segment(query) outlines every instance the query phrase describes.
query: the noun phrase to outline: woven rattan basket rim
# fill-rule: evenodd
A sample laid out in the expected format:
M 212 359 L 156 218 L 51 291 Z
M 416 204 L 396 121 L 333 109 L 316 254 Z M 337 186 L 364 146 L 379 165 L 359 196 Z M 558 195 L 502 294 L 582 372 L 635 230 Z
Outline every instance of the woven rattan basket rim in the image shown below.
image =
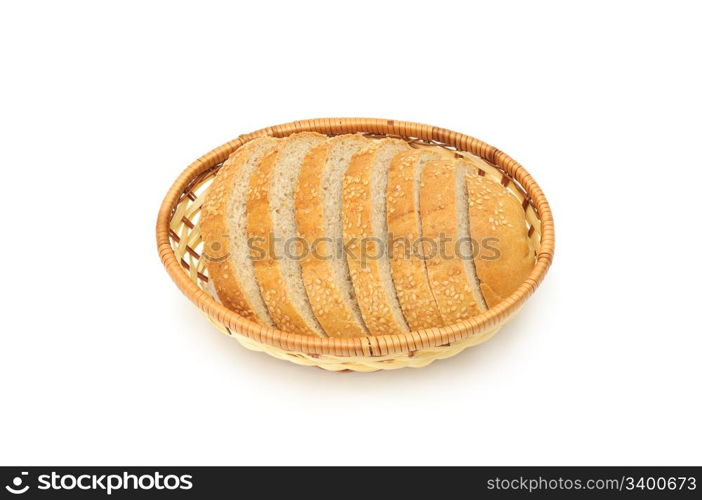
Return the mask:
M 179 176 L 166 195 L 160 208 L 156 228 L 158 251 L 165 268 L 182 292 L 204 312 L 228 327 L 255 341 L 293 351 L 317 355 L 325 354 L 337 356 L 382 356 L 394 353 L 416 351 L 427 348 L 449 344 L 500 325 L 516 312 L 542 281 L 553 259 L 555 241 L 553 217 L 545 195 L 531 176 L 520 164 L 498 149 L 472 137 L 449 130 L 419 123 L 373 118 L 323 118 L 297 121 L 265 128 L 239 137 L 213 150 L 196 160 Z M 404 334 L 353 338 L 325 338 L 292 334 L 253 323 L 221 305 L 192 281 L 175 256 L 169 237 L 169 226 L 175 207 L 183 195 L 202 175 L 222 162 L 235 150 L 251 139 L 265 135 L 280 137 L 303 131 L 315 131 L 330 135 L 358 132 L 407 138 L 413 138 L 445 144 L 481 157 L 501 170 L 524 189 L 528 202 L 536 212 L 541 222 L 541 240 L 533 271 L 514 293 L 495 306 L 475 317 L 454 325 L 417 331 Z

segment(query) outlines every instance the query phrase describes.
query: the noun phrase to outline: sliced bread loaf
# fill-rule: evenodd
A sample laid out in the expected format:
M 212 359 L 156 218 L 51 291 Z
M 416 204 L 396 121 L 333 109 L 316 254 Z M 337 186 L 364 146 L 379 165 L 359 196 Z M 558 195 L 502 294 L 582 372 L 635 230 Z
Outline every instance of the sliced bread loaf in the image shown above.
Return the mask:
M 247 143 L 238 149 L 225 161 L 208 190 L 201 212 L 200 226 L 204 247 L 203 258 L 207 259 L 207 266 L 209 277 L 217 296 L 223 305 L 244 317 L 270 327 L 274 326 L 260 292 L 248 250 L 246 224 L 246 203 L 251 175 L 260 160 L 276 146 L 278 139 L 270 137 L 261 137 Z
M 424 252 L 422 222 L 420 215 L 420 178 L 427 161 L 442 157 L 436 152 L 426 149 L 412 149 L 399 152 L 391 161 L 388 175 L 387 196 L 387 217 L 391 270 L 397 296 L 409 328 L 413 331 L 426 328 L 443 326 L 442 318 L 430 285 Z
M 324 135 L 307 132 L 292 135 L 280 140 L 277 148 L 263 158 L 252 177 L 247 204 L 247 227 L 255 273 L 264 300 L 272 319 L 279 329 L 292 333 L 325 336 L 312 311 L 304 285 L 298 255 L 300 251 L 295 219 L 294 192 L 303 159 L 309 150 L 327 139 Z
M 487 308 L 479 288 L 474 263 L 468 216 L 469 199 L 465 180 L 467 168 L 465 161 L 459 160 L 429 160 L 422 174 L 420 188 L 420 212 L 424 237 L 434 242 L 431 249 L 432 256 L 426 260 L 431 289 L 436 299 L 444 324 L 449 325 L 478 314 Z
M 344 177 L 342 195 L 343 237 L 347 260 L 359 307 L 369 332 L 374 335 L 397 334 L 409 331 L 398 300 L 392 278 L 387 249 L 387 239 L 386 196 L 388 167 L 394 155 L 409 148 L 406 142 L 393 139 L 381 139 L 354 156 Z
M 369 140 L 360 135 L 340 135 L 320 144 L 311 149 L 303 161 L 295 194 L 295 212 L 298 232 L 310 251 L 301 260 L 302 277 L 312 310 L 324 331 L 331 337 L 355 337 L 367 335 L 367 331 L 356 298 L 347 262 L 339 247 L 342 240 L 342 187 L 344 175 L 354 154 L 369 144 Z

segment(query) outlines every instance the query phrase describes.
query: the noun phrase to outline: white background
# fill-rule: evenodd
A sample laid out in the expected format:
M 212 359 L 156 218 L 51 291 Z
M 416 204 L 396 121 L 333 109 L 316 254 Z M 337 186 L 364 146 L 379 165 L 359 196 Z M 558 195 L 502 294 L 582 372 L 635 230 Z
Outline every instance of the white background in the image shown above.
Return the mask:
M 702 464 L 700 281 L 701 90 L 699 13 L 692 2 L 586 2 L 580 8 L 565 2 L 490 2 L 488 6 L 459 2 L 256 2 L 173 2 L 12 2 L 0 6 L 0 121 L 3 285 L 0 348 L 0 464 Z M 518 317 L 487 344 L 424 369 L 366 374 L 336 374 L 289 364 L 249 351 L 217 332 L 174 286 L 157 257 L 154 228 L 158 207 L 172 181 L 193 159 L 240 134 L 296 119 L 329 116 L 367 116 L 424 122 L 474 135 L 508 152 L 534 175 L 549 198 L 556 218 L 557 254 L 549 276 Z

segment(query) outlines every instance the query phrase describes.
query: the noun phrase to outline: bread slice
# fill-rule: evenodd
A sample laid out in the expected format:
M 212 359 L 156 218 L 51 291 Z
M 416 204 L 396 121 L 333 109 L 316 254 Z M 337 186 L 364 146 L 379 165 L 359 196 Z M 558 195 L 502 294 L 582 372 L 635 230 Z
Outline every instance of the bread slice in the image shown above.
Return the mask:
M 511 195 L 503 185 L 485 176 L 480 176 L 474 168 L 466 177 L 466 184 L 470 198 L 469 204 L 470 232 L 478 250 L 475 256 L 475 266 L 482 293 L 488 306 L 492 307 L 511 294 L 526 280 L 534 265 L 534 255 L 529 241 L 524 209 L 515 196 Z
M 309 150 L 327 139 L 325 135 L 309 132 L 290 135 L 280 141 L 276 149 L 264 157 L 252 177 L 247 204 L 247 224 L 251 255 L 257 280 L 260 286 L 262 297 L 274 322 L 280 330 L 292 333 L 325 336 L 312 311 L 303 282 L 298 254 L 299 248 L 294 239 L 298 237 L 296 228 L 294 198 L 295 188 L 303 159 Z
M 387 250 L 386 192 L 388 167 L 394 155 L 410 147 L 406 142 L 393 139 L 382 139 L 354 156 L 344 177 L 342 196 L 343 237 L 347 260 L 359 307 L 368 330 L 373 335 L 397 334 L 409 331 L 400 306 L 392 279 L 391 268 Z
M 276 146 L 278 139 L 266 136 L 252 140 L 239 148 L 225 161 L 208 190 L 201 211 L 200 226 L 204 247 L 203 255 L 207 262 L 210 283 L 221 303 L 226 307 L 249 319 L 270 327 L 274 326 L 261 295 L 255 276 L 248 250 L 245 220 L 247 194 L 251 175 L 261 158 Z
M 413 331 L 426 328 L 443 326 L 443 321 L 429 283 L 429 278 L 424 253 L 422 222 L 420 215 L 419 195 L 421 174 L 427 162 L 442 157 L 437 152 L 426 149 L 412 149 L 399 152 L 392 160 L 389 167 L 387 191 L 387 217 L 391 270 L 397 296 L 409 328 Z
M 309 301 L 316 318 L 329 337 L 353 337 L 364 336 L 368 333 L 357 302 L 347 262 L 343 254 L 338 251 L 342 236 L 341 208 L 343 178 L 353 155 L 369 144 L 369 140 L 360 135 L 340 135 L 320 144 L 310 150 L 302 164 L 295 196 L 295 212 L 298 232 L 310 250 L 301 261 L 302 276 Z
M 424 237 L 433 241 L 431 258 L 427 255 L 427 268 L 431 287 L 445 325 L 450 325 L 478 314 L 487 308 L 479 287 L 473 259 L 468 216 L 469 199 L 465 181 L 467 166 L 464 160 L 429 160 L 422 174 L 420 188 L 420 212 Z

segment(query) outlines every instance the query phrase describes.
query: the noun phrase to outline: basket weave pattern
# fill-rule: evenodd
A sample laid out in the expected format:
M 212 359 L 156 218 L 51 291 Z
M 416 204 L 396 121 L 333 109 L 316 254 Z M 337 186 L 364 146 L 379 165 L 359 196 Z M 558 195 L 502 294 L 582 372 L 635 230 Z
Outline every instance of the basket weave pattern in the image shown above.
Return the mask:
M 416 123 L 391 120 L 362 118 L 331 118 L 298 121 L 266 128 L 239 137 L 215 149 L 193 162 L 177 179 L 167 194 L 160 208 L 156 229 L 159 254 L 166 270 L 184 294 L 201 309 L 212 323 L 221 331 L 234 337 L 247 348 L 265 352 L 275 357 L 299 364 L 334 370 L 370 371 L 408 367 L 422 367 L 437 359 L 444 359 L 488 339 L 517 312 L 543 279 L 552 261 L 554 249 L 554 230 L 552 214 L 546 198 L 536 183 L 521 165 L 499 150 L 472 137 L 448 130 Z M 479 173 L 499 181 L 521 202 L 525 212 L 530 242 L 535 254 L 535 265 L 530 275 L 513 294 L 491 309 L 458 324 L 396 335 L 350 338 L 324 338 L 292 334 L 253 323 L 222 306 L 213 296 L 208 279 L 205 259 L 201 258 L 202 244 L 199 226 L 199 214 L 206 191 L 220 166 L 232 152 L 251 139 L 264 135 L 280 137 L 303 131 L 314 131 L 329 135 L 361 132 L 370 137 L 395 137 L 404 139 L 414 146 L 432 145 L 479 156 L 489 163 Z

